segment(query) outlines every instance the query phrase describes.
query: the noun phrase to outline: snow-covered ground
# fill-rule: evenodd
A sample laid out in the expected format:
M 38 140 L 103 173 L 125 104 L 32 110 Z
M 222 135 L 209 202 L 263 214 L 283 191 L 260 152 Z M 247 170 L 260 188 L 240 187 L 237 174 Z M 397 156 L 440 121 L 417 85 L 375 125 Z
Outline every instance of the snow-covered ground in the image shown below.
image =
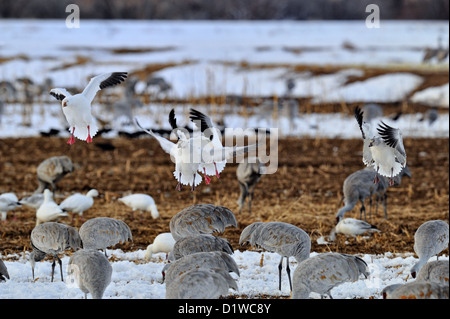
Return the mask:
M 108 256 L 115 256 L 111 264 L 113 268 L 112 281 L 104 293 L 104 299 L 165 299 L 165 285 L 162 281 L 161 271 L 166 261 L 164 253 L 154 254 L 149 262 L 144 260 L 145 251 L 141 250 L 125 253 L 120 250 L 108 250 Z M 61 281 L 59 267 L 55 267 L 55 280 L 51 283 L 51 259 L 36 264 L 35 275 L 37 279 L 33 281 L 31 271 L 31 267 L 27 259 L 29 252 L 15 256 L 19 260 L 4 262 L 12 279 L 0 284 L 0 299 L 77 299 L 84 298 L 84 293 L 72 284 Z M 396 283 L 405 283 L 414 280 L 409 274 L 409 269 L 419 260 L 412 254 L 398 254 L 386 253 L 382 255 L 374 255 L 362 254 L 361 256 L 368 265 L 370 275 L 366 280 L 363 275 L 357 282 L 342 284 L 332 290 L 332 296 L 336 299 L 373 298 L 378 299 L 382 298 L 381 291 L 385 286 Z M 233 278 L 237 279 L 239 292 L 230 290 L 230 295 L 241 295 L 251 299 L 258 298 L 262 296 L 289 297 L 289 284 L 285 269 L 285 260 L 283 261 L 282 284 L 282 291 L 278 291 L 278 265 L 281 257 L 275 253 L 237 250 L 232 255 L 239 267 L 240 277 L 232 273 Z M 69 256 L 64 256 L 62 259 L 64 280 L 66 281 Z M 298 262 L 290 258 L 291 276 Z M 321 297 L 317 293 L 311 293 L 310 297 L 315 299 Z M 263 254 L 263 264 L 261 268 L 261 254 Z M 443 256 L 439 258 L 447 260 L 449 256 Z M 312 251 L 311 256 L 318 254 Z

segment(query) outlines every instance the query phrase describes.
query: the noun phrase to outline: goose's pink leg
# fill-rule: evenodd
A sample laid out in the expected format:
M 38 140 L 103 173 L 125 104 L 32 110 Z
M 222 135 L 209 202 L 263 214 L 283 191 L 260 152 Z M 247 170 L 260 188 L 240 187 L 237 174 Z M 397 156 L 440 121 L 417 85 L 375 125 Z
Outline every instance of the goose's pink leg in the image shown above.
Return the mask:
M 68 142 L 66 143 L 71 145 L 75 143 L 75 139 L 73 133 L 74 135 L 75 127 L 73 127 L 73 128 L 70 139 L 67 141 Z
M 210 182 L 211 180 L 212 179 L 208 177 L 210 176 L 207 176 L 205 167 L 203 168 L 204 172 L 205 183 L 208 185 Z
M 88 132 L 88 136 L 86 140 L 87 143 L 91 143 L 92 141 L 92 139 L 90 135 L 90 126 L 89 125 L 87 126 Z
M 216 176 L 219 180 L 220 176 L 217 169 L 215 161 L 214 163 Z
M 178 191 L 181 191 L 182 187 L 181 180 L 181 171 L 179 174 L 179 181 L 176 187 L 177 192 Z

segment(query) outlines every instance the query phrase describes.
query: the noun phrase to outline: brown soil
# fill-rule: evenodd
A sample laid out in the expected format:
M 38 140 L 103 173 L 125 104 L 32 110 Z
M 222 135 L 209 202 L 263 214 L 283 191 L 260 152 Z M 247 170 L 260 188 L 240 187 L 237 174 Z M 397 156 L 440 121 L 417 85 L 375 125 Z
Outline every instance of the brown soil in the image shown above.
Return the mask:
M 39 163 L 50 156 L 68 155 L 76 165 L 75 171 L 61 180 L 55 197 L 57 202 L 74 192 L 85 192 L 91 188 L 99 189 L 100 194 L 92 208 L 84 213 L 85 219 L 101 216 L 108 216 L 124 220 L 131 228 L 134 241 L 115 246 L 126 251 L 146 248 L 159 233 L 169 231 L 170 218 L 183 208 L 195 203 L 209 203 L 226 206 L 234 211 L 239 224 L 238 229 L 228 228 L 222 236 L 229 240 L 235 249 L 239 249 L 238 242 L 240 233 L 244 227 L 255 221 L 283 221 L 297 225 L 309 233 L 312 240 L 312 251 L 321 252 L 330 251 L 379 254 L 386 252 L 413 252 L 414 232 L 424 221 L 432 219 L 449 219 L 449 139 L 405 139 L 405 145 L 413 178 L 404 178 L 401 186 L 388 188 L 388 220 L 383 217 L 381 206 L 369 221 L 382 231 L 367 238 L 349 238 L 346 245 L 344 235 L 338 235 L 336 242 L 328 245 L 319 245 L 315 242 L 320 236 L 328 234 L 334 224 L 342 192 L 342 183 L 349 174 L 364 167 L 361 160 L 362 140 L 320 139 L 283 139 L 279 141 L 279 167 L 276 174 L 264 176 L 256 187 L 251 216 L 246 209 L 239 215 L 236 201 L 240 192 L 235 175 L 236 164 L 228 164 L 218 181 L 215 177 L 208 187 L 203 182 L 193 193 L 187 186 L 180 192 L 175 190 L 176 182 L 172 174 L 174 166 L 155 140 L 147 136 L 139 139 L 118 138 L 111 140 L 95 137 L 92 145 L 78 140 L 71 147 L 66 143 L 66 139 L 46 137 L 38 138 L 0 139 L 0 192 L 15 192 L 20 198 L 30 194 L 37 188 L 36 168 Z M 0 223 L 0 250 L 2 255 L 30 251 L 29 235 L 35 224 L 35 212 L 32 208 L 22 207 L 15 210 L 17 220 L 12 219 L 13 214 L 9 211 L 7 222 Z M 150 194 L 155 199 L 161 216 L 154 221 L 148 212 L 141 216 L 138 212 L 131 219 L 131 210 L 116 200 L 128 192 L 142 192 Z M 112 143 L 116 148 L 111 151 L 104 151 L 97 147 L 99 143 Z M 359 218 L 359 204 L 345 216 Z M 72 224 L 70 217 L 59 221 Z M 82 224 L 75 220 L 74 224 L 78 227 Z

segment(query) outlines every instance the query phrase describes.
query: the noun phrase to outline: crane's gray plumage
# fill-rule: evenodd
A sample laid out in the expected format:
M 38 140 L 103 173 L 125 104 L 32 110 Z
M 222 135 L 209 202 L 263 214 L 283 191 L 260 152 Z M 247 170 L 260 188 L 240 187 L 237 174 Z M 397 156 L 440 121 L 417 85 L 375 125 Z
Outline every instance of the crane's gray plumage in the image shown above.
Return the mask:
M 200 268 L 191 270 L 179 276 L 169 284 L 166 284 L 166 299 L 215 299 L 228 294 L 230 288 L 231 288 L 237 291 L 238 287 L 236 282 L 226 270 L 218 268 L 209 269 L 205 268 Z
M 34 280 L 34 274 L 35 262 L 40 261 L 48 254 L 53 256 L 51 280 L 53 282 L 55 263 L 57 259 L 60 266 L 61 278 L 63 282 L 62 263 L 58 255 L 58 254 L 70 249 L 76 250 L 80 248 L 82 244 L 78 231 L 73 227 L 54 222 L 47 222 L 38 225 L 32 230 L 30 238 L 31 242 L 31 246 L 33 250 L 30 255 L 30 261 L 32 268 L 32 275 Z
M 69 157 L 65 156 L 55 156 L 46 159 L 38 165 L 37 170 L 37 177 L 39 185 L 35 193 L 41 193 L 47 188 L 51 187 L 53 192 L 55 192 L 57 188 L 56 184 L 67 174 L 73 171 L 74 168 L 72 162 Z
M 279 288 L 281 291 L 281 274 L 283 257 L 286 257 L 286 270 L 288 277 L 291 291 L 292 291 L 292 287 L 289 264 L 289 257 L 293 256 L 299 263 L 310 257 L 311 241 L 309 236 L 305 231 L 298 227 L 284 222 L 256 222 L 249 225 L 242 231 L 239 242 L 240 245 L 247 243 L 254 247 L 259 247 L 271 252 L 274 252 L 282 256 L 278 267 L 279 271 Z
M 77 285 L 85 294 L 86 299 L 89 292 L 93 299 L 102 299 L 105 290 L 111 281 L 112 271 L 112 267 L 106 257 L 101 253 L 96 250 L 82 249 L 74 253 L 70 258 L 68 265 L 68 275 L 74 280 Z
M 420 269 L 425 265 L 432 256 L 437 255 L 444 249 L 448 248 L 449 238 L 449 224 L 442 220 L 431 220 L 422 224 L 416 231 L 414 237 L 414 250 L 420 259 L 410 270 L 412 277 L 415 278 Z
M 79 233 L 85 249 L 103 249 L 106 257 L 106 248 L 116 245 L 118 243 L 122 243 L 132 239 L 132 234 L 128 225 L 123 221 L 107 217 L 97 217 L 88 220 L 80 226 Z
M 196 204 L 185 208 L 173 216 L 170 221 L 169 227 L 173 237 L 176 241 L 184 237 L 199 234 L 204 234 L 223 233 L 226 227 L 232 226 L 237 228 L 237 221 L 232 211 L 225 207 L 208 204 Z
M 219 251 L 213 251 L 209 252 L 199 252 L 184 256 L 171 263 L 168 263 L 164 266 L 162 271 L 163 281 L 167 284 L 171 283 L 175 278 L 190 270 L 200 268 L 218 268 L 233 272 L 240 276 L 238 266 L 233 258 L 227 253 Z
M 169 260 L 177 260 L 184 256 L 192 254 L 197 252 L 201 252 L 222 251 L 229 254 L 233 254 L 234 253 L 233 249 L 231 245 L 226 239 L 209 235 L 195 235 L 191 236 L 187 236 L 180 239 L 175 242 L 172 252 L 169 253 Z
M 422 281 L 433 282 L 449 285 L 449 260 L 434 260 L 436 261 L 431 261 L 424 265 L 418 272 L 416 277 L 416 281 Z
M 261 170 L 262 164 L 257 157 L 249 158 L 248 157 L 238 164 L 236 171 L 237 178 L 240 188 L 240 195 L 238 201 L 239 209 L 239 213 L 241 213 L 244 204 L 247 197 L 248 197 L 248 204 L 249 214 L 251 214 L 251 204 L 255 187 L 257 182 L 259 181 L 262 175 Z
M 396 284 L 390 285 L 384 288 L 382 292 L 383 299 L 449 299 L 449 288 L 448 284 L 444 285 L 434 282 L 413 281 L 405 284 Z
M 6 281 L 6 277 L 8 279 L 10 279 L 10 277 L 6 266 L 3 261 L 3 260 L 0 259 L 0 282 L 5 281 Z
M 307 259 L 299 263 L 293 274 L 293 283 L 294 285 L 292 299 L 307 299 L 311 292 L 319 293 L 322 297 L 327 294 L 332 299 L 331 290 L 335 287 L 346 282 L 356 282 L 362 274 L 367 278 L 369 274 L 366 262 L 359 257 L 345 254 L 335 253 L 323 253 Z
M 363 212 L 365 221 L 366 219 L 366 211 L 364 203 L 366 198 L 369 198 L 369 218 L 371 218 L 372 202 L 372 195 L 376 194 L 377 203 L 378 205 L 378 199 L 381 199 L 383 206 L 385 219 L 388 219 L 387 210 L 387 197 L 388 179 L 382 176 L 377 184 L 374 184 L 373 181 L 376 176 L 376 172 L 372 169 L 366 168 L 357 171 L 351 174 L 344 180 L 343 187 L 343 198 L 344 206 L 340 208 L 336 215 L 336 221 L 339 222 L 343 217 L 345 213 L 353 209 L 359 200 L 361 202 L 360 215 L 361 220 Z M 411 177 L 411 173 L 409 168 L 406 164 L 401 173 L 394 177 L 394 182 L 396 186 L 401 184 L 402 177 L 406 176 Z

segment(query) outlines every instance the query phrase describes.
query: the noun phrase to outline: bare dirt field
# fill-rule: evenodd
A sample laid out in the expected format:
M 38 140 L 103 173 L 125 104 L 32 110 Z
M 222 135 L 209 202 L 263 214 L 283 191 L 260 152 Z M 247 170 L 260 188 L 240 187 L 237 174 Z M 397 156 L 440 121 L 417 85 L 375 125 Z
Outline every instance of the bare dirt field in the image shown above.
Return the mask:
M 320 236 L 327 236 L 335 223 L 335 215 L 339 207 L 343 181 L 351 173 L 364 167 L 361 158 L 362 140 L 288 138 L 279 141 L 279 167 L 275 174 L 263 176 L 256 188 L 251 216 L 245 208 L 239 215 L 236 201 L 240 193 L 235 175 L 237 164 L 228 164 L 218 180 L 214 177 L 208 186 L 203 183 L 193 192 L 186 186 L 179 192 L 175 190 L 176 182 L 172 174 L 174 165 L 153 138 L 146 136 L 138 139 L 117 138 L 112 140 L 96 137 L 91 145 L 79 140 L 72 146 L 66 145 L 66 139 L 50 137 L 11 139 L 0 139 L 0 192 L 14 192 L 21 198 L 32 193 L 37 187 L 36 168 L 39 163 L 50 156 L 67 155 L 74 161 L 75 170 L 59 182 L 55 198 L 58 203 L 73 192 L 86 192 L 91 188 L 96 188 L 101 194 L 96 199 L 93 207 L 84 213 L 85 219 L 101 216 L 108 216 L 124 220 L 132 230 L 133 242 L 120 244 L 115 247 L 128 251 L 146 248 L 159 233 L 169 231 L 169 223 L 172 216 L 182 209 L 194 203 L 209 203 L 226 206 L 234 212 L 239 224 L 238 228 L 228 228 L 222 236 L 228 239 L 235 249 L 239 248 L 239 236 L 243 228 L 254 221 L 283 221 L 297 225 L 309 233 L 312 240 L 312 251 L 319 252 L 331 251 L 353 253 L 413 252 L 414 232 L 424 221 L 432 219 L 449 219 L 449 139 L 408 139 L 404 141 L 413 178 L 403 178 L 402 185 L 388 188 L 388 220 L 384 218 L 381 206 L 369 221 L 382 231 L 367 238 L 349 238 L 346 245 L 344 235 L 338 234 L 336 242 L 326 245 L 315 243 Z M 6 222 L 0 223 L 0 249 L 3 255 L 31 251 L 29 236 L 35 224 L 35 210 L 24 206 L 15 210 L 17 220 L 10 211 Z M 148 212 L 141 216 L 137 211 L 131 219 L 131 209 L 116 200 L 120 197 L 131 192 L 144 192 L 154 197 L 161 217 L 153 220 Z M 359 218 L 359 204 L 345 216 Z M 101 143 L 109 143 L 114 146 L 114 150 L 103 150 L 97 146 Z M 72 224 L 71 218 L 62 218 L 60 222 Z M 82 222 L 76 220 L 72 223 L 79 228 Z

